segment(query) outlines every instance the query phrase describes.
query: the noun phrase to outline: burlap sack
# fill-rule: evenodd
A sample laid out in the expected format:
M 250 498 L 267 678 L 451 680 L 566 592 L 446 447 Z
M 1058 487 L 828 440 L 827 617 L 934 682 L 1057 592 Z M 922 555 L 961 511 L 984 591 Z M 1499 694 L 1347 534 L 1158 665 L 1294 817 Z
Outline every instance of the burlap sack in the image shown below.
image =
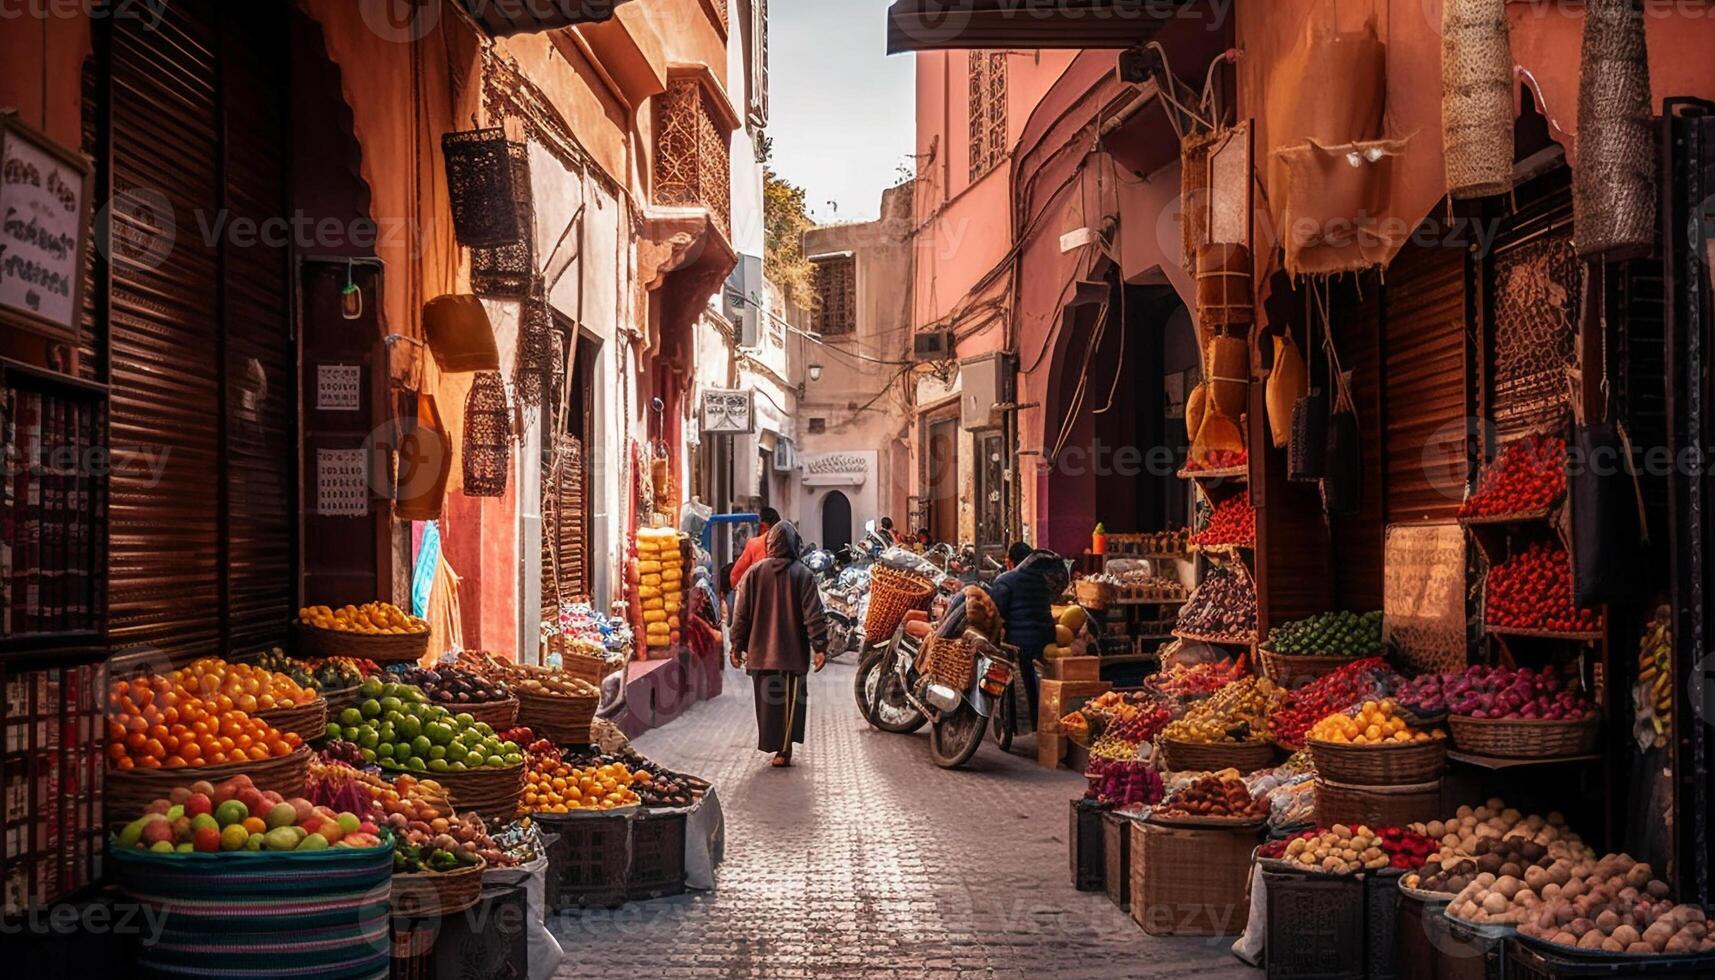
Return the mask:
M 1514 152 L 1512 66 L 1505 0 L 1444 0 L 1442 69 L 1443 77 L 1442 117 L 1447 188 L 1453 198 L 1474 198 L 1506 193 L 1511 189 Z
M 1586 0 L 1578 120 L 1578 162 L 1574 177 L 1574 236 L 1580 258 L 1602 257 L 1611 261 L 1652 252 L 1656 236 L 1656 148 L 1643 14 L 1632 0 Z
M 1290 335 L 1278 335 L 1273 338 L 1275 346 L 1274 362 L 1265 387 L 1265 401 L 1273 446 L 1278 449 L 1286 448 L 1291 440 L 1294 408 L 1298 400 L 1307 393 L 1308 385 L 1306 364 Z

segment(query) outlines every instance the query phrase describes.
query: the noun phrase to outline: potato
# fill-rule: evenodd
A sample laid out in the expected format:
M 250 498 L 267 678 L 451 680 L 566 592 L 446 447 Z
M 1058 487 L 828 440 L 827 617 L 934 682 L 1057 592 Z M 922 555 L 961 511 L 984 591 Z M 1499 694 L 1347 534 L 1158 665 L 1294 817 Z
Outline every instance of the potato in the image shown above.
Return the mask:
M 1627 954 L 1634 955 L 1652 955 L 1656 953 L 1655 948 L 1646 942 L 1639 941 L 1629 944 L 1624 950 Z
M 1517 878 L 1509 875 L 1503 875 L 1494 882 L 1494 890 L 1507 901 L 1513 900 L 1519 891 L 1521 884 Z
M 1507 899 L 1497 892 L 1489 892 L 1481 903 L 1483 911 L 1490 914 L 1499 914 L 1505 912 L 1508 907 Z
M 1603 943 L 1607 939 L 1600 932 L 1594 931 L 1590 931 L 1581 935 L 1577 943 L 1577 948 L 1587 950 L 1593 950 L 1600 949 Z
M 1641 936 L 1633 926 L 1622 923 L 1612 931 L 1611 937 L 1628 948 L 1641 940 Z

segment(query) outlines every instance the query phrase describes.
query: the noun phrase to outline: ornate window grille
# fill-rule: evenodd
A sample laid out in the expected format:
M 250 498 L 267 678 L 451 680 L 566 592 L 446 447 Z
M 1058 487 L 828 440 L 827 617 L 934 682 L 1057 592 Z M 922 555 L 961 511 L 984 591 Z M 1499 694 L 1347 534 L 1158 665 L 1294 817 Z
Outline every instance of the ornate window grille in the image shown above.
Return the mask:
M 670 79 L 666 92 L 657 97 L 656 130 L 656 201 L 662 205 L 704 207 L 721 232 L 730 237 L 730 161 L 727 135 L 715 120 L 702 85 L 695 77 Z
M 969 56 L 969 99 L 970 175 L 973 183 L 991 170 L 1006 156 L 1008 139 L 1007 110 L 1007 76 L 1006 53 L 995 51 L 970 51 Z
M 835 256 L 816 260 L 816 282 L 820 304 L 816 317 L 817 331 L 825 336 L 852 335 L 856 329 L 856 277 L 855 258 L 851 256 Z

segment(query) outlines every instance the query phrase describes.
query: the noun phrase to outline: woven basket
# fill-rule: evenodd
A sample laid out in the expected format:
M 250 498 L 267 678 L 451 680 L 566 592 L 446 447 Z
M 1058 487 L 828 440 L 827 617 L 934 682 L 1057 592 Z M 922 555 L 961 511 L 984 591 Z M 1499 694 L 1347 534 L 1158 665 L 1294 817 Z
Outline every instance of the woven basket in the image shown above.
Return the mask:
M 1074 594 L 1078 604 L 1092 610 L 1103 610 L 1116 599 L 1117 591 L 1113 584 L 1087 579 L 1081 579 L 1074 583 Z
M 1150 935 L 1231 935 L 1243 931 L 1249 906 L 1248 886 L 1252 856 L 1260 835 L 1252 828 L 1175 828 L 1140 822 L 1132 824 L 1132 858 L 1131 917 Z
M 1164 738 L 1159 741 L 1167 769 L 1177 772 L 1214 772 L 1229 768 L 1248 773 L 1271 766 L 1276 756 L 1275 746 L 1269 742 L 1219 743 L 1195 743 Z
M 935 592 L 935 585 L 923 577 L 883 565 L 878 565 L 873 568 L 871 583 L 871 598 L 866 616 L 865 635 L 871 637 L 883 637 L 891 635 L 898 627 L 906 613 L 914 609 L 926 609 Z
M 1162 826 L 1196 829 L 1261 829 L 1268 821 L 1267 815 L 1245 816 L 1208 816 L 1153 812 L 1149 818 L 1150 823 Z
M 501 700 L 460 704 L 450 704 L 442 705 L 457 714 L 466 712 L 477 721 L 489 724 L 497 732 L 503 731 L 516 725 L 520 709 L 520 701 L 515 696 Z
M 1573 721 L 1552 721 L 1521 719 L 1480 719 L 1455 714 L 1448 717 L 1447 724 L 1455 746 L 1464 752 L 1504 758 L 1544 758 L 1590 754 L 1596 749 L 1600 719 Z
M 970 643 L 961 637 L 951 638 L 932 636 L 926 640 L 916 662 L 918 672 L 957 691 L 966 691 L 974 680 L 975 658 Z
M 325 734 L 330 710 L 329 702 L 323 697 L 319 696 L 302 705 L 256 711 L 254 716 L 279 731 L 295 733 L 305 740 L 321 739 Z
M 1436 819 L 1443 814 L 1439 780 L 1413 785 L 1391 786 L 1357 786 L 1328 781 L 1318 775 L 1314 784 L 1315 803 L 1318 825 L 1325 826 L 1342 823 L 1352 826 L 1364 825 L 1373 828 L 1391 826 L 1400 826 Z
M 1258 651 L 1258 657 L 1264 676 L 1281 686 L 1289 689 L 1303 686 L 1353 661 L 1355 658 L 1336 655 L 1297 655 L 1281 654 L 1262 646 Z
M 1442 63 L 1443 85 L 1442 112 L 1447 190 L 1454 199 L 1467 199 L 1503 194 L 1512 188 L 1514 148 L 1513 62 L 1504 0 L 1445 0 L 1442 24 Z
M 1574 238 L 1580 258 L 1603 257 L 1610 261 L 1650 253 L 1657 239 L 1656 137 L 1643 12 L 1634 0 L 1586 0 L 1577 127 L 1578 164 L 1574 176 Z
M 598 687 L 610 671 L 606 659 L 587 655 L 567 653 L 561 656 L 561 670 L 572 677 L 583 680 Z
M 423 872 L 394 875 L 392 879 L 392 914 L 399 918 L 432 918 L 458 914 L 474 906 L 480 899 L 486 862 L 479 858 L 475 864 L 449 872 Z
M 1318 774 L 1336 783 L 1369 786 L 1419 785 L 1438 780 L 1445 768 L 1446 752 L 1443 742 L 1409 743 L 1355 746 L 1311 739 L 1307 745 Z
M 360 700 L 359 694 L 361 689 L 361 684 L 332 690 L 322 690 L 320 694 L 327 707 L 327 711 L 330 716 L 335 715 L 345 708 L 356 706 Z
M 299 622 L 293 624 L 296 643 L 295 655 L 305 660 L 341 656 L 370 660 L 378 664 L 419 662 L 427 651 L 429 636 L 427 629 L 418 633 L 396 634 L 381 633 L 371 634 L 320 628 Z
M 217 783 L 236 775 L 249 775 L 259 790 L 272 790 L 289 799 L 303 795 L 308 767 L 312 754 L 308 746 L 301 746 L 289 755 L 262 761 L 233 762 L 216 765 L 170 769 L 107 769 L 104 778 L 104 801 L 109 829 L 116 830 L 141 815 L 146 807 L 155 800 L 168 797 L 171 789 L 201 780 Z
M 499 497 L 504 495 L 510 470 L 511 415 L 504 381 L 498 372 L 478 372 L 475 377 L 465 403 L 463 439 L 460 446 L 464 494 L 473 497 Z
M 517 723 L 530 728 L 535 735 L 561 745 L 585 745 L 591 742 L 591 723 L 600 698 L 592 696 L 578 697 L 545 696 L 519 690 L 516 694 L 520 702 Z
M 1243 245 L 1216 243 L 1202 246 L 1196 251 L 1196 295 L 1198 323 L 1205 326 L 1250 324 L 1255 318 L 1252 279 L 1252 260 L 1250 250 Z
M 508 140 L 503 126 L 445 133 L 441 138 L 455 238 L 466 247 L 491 247 L 518 242 L 531 233 L 531 212 L 518 204 L 531 200 L 526 145 Z M 516 187 L 520 175 L 527 178 Z
M 438 772 L 431 775 L 445 790 L 455 811 L 459 813 L 476 811 L 491 827 L 509 823 L 517 817 L 518 802 L 524 785 L 524 763 L 503 768 L 478 767 L 461 771 Z

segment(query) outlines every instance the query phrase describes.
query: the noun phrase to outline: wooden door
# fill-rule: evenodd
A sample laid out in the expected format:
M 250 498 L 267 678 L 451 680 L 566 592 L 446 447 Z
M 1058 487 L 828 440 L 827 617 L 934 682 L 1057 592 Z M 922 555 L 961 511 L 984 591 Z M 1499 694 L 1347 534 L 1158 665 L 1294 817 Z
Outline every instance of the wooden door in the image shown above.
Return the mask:
M 929 530 L 933 541 L 957 544 L 959 540 L 958 486 L 959 482 L 958 437 L 959 419 L 955 416 L 929 422 L 927 437 L 925 494 L 929 501 Z

